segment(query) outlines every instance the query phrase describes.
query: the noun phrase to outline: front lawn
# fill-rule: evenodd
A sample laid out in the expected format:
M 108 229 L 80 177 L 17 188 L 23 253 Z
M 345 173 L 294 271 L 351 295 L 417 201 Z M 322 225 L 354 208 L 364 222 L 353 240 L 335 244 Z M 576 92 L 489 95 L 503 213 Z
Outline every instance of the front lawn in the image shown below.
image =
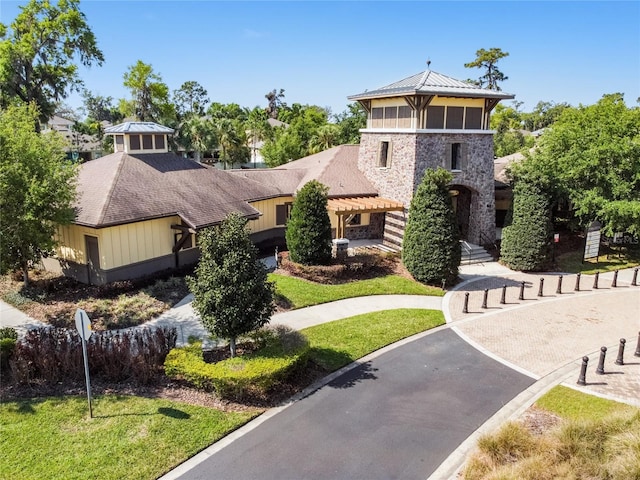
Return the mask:
M 567 253 L 559 256 L 556 260 L 556 262 L 560 271 L 571 273 L 581 273 L 587 275 L 594 274 L 597 272 L 603 272 L 635 267 L 640 266 L 640 253 L 637 251 L 629 250 L 627 253 L 619 254 L 601 255 L 597 258 L 582 261 L 584 253 L 583 251 L 576 251 Z
M 136 480 L 156 478 L 248 421 L 259 412 L 226 412 L 166 400 L 114 395 L 95 397 L 93 404 L 94 418 L 89 418 L 86 397 L 40 398 L 0 403 L 0 449 L 2 456 L 0 463 L 0 478 L 28 480 L 58 479 L 65 480 L 99 478 L 103 480 Z
M 342 284 L 323 284 L 312 282 L 294 277 L 278 274 L 270 274 L 268 279 L 276 284 L 276 290 L 280 303 L 284 302 L 291 308 L 300 308 L 334 301 L 348 298 L 371 295 L 398 294 L 443 296 L 445 292 L 439 288 L 428 286 L 398 275 L 387 275 L 375 278 L 350 282 Z

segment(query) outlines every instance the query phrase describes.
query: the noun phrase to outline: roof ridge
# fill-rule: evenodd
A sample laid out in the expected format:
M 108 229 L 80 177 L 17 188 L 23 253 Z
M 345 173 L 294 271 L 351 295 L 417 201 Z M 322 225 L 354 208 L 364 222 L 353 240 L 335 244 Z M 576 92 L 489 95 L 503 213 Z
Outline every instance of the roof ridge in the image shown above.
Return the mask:
M 119 163 L 112 181 L 106 196 L 105 201 L 98 217 L 98 224 L 103 223 L 109 206 L 112 200 L 114 189 L 115 191 L 115 186 L 119 178 L 122 169 L 124 165 L 125 156 L 129 156 L 126 152 L 121 152 Z
M 431 73 L 431 70 L 428 69 L 424 71 L 421 78 L 416 87 L 416 89 L 418 89 L 425 85 Z

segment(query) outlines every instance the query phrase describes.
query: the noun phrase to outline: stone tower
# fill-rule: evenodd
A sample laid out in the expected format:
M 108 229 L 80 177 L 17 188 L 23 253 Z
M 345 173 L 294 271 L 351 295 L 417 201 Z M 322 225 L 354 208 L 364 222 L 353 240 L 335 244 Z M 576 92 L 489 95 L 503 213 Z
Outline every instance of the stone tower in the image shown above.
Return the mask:
M 454 178 L 450 189 L 462 238 L 478 245 L 492 243 L 495 239 L 495 208 L 493 132 L 489 128 L 490 111 L 503 99 L 512 99 L 515 95 L 481 88 L 428 70 L 378 89 L 351 96 L 349 100 L 358 101 L 368 113 L 367 127 L 362 130 L 358 167 L 378 190 L 381 196 L 401 201 L 405 206 L 405 212 L 390 212 L 386 213 L 384 238 L 386 243 L 401 245 L 408 210 L 412 198 L 427 168 L 444 168 L 452 172 Z

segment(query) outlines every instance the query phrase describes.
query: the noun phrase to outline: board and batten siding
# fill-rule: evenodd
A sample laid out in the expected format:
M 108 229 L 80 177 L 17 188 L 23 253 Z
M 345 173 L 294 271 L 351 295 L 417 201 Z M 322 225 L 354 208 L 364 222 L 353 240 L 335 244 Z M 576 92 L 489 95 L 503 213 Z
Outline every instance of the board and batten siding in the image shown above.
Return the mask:
M 263 214 L 255 220 L 252 220 L 248 223 L 251 233 L 255 233 L 272 229 L 279 227 L 283 227 L 285 225 L 278 225 L 276 221 L 276 206 L 293 203 L 294 197 L 290 196 L 286 197 L 285 196 L 252 202 L 249 204 Z
M 107 270 L 171 254 L 174 243 L 175 230 L 171 229 L 172 224 L 180 223 L 180 218 L 177 216 L 97 229 L 75 225 L 64 226 L 60 228 L 58 237 L 60 242 L 57 254 L 60 259 L 81 264 L 87 263 L 85 251 L 85 235 L 97 237 L 100 257 L 100 269 Z

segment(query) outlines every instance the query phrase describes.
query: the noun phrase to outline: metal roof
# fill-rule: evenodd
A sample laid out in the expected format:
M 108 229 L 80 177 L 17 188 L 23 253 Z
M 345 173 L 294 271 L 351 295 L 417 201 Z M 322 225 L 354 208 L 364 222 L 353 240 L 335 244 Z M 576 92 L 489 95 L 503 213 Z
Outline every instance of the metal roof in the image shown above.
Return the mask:
M 170 134 L 174 133 L 173 129 L 151 122 L 125 122 L 120 124 L 105 128 L 105 134 L 131 133 Z
M 374 90 L 354 95 L 348 97 L 349 100 L 358 100 L 399 96 L 420 94 L 418 95 L 426 95 L 451 96 L 459 97 L 482 98 L 510 99 L 515 98 L 515 95 L 499 91 L 482 88 L 464 81 L 457 80 L 448 76 L 430 70 L 426 70 L 401 80 Z

